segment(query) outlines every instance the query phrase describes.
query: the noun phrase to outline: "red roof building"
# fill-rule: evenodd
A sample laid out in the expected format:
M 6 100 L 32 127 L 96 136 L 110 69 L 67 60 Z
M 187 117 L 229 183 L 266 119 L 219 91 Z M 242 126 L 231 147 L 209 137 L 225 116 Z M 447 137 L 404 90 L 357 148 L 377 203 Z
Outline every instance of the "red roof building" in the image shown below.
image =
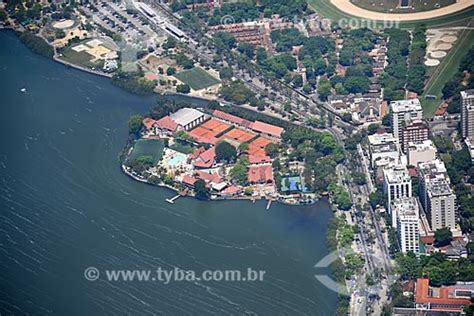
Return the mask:
M 247 120 L 246 120 L 234 115 L 218 110 L 214 110 L 212 113 L 214 117 L 218 118 L 226 122 L 232 123 L 243 127 L 247 127 L 251 125 L 253 123 Z
M 207 183 L 211 183 L 211 182 L 215 183 L 219 183 L 221 182 L 221 178 L 218 172 L 209 173 L 202 171 L 196 171 L 195 174 L 199 178 L 203 180 Z
M 263 166 L 254 166 L 249 168 L 248 175 L 248 181 L 252 184 L 256 184 L 271 183 L 274 181 L 273 176 L 272 166 L 270 165 L 267 165 Z
M 470 298 L 473 293 L 473 289 L 462 285 L 458 285 L 446 287 L 436 288 L 429 286 L 429 279 L 425 278 L 418 278 L 416 284 L 416 292 L 415 301 L 417 309 L 424 309 L 442 311 L 462 311 L 465 305 L 471 304 Z
M 279 138 L 281 138 L 281 134 L 283 133 L 284 129 L 280 127 L 272 125 L 260 121 L 256 121 L 250 125 L 250 128 L 255 131 L 261 133 L 274 137 Z
M 197 180 L 195 177 L 191 176 L 192 175 L 185 174 L 182 179 L 183 184 L 193 187 L 191 186 L 195 186 L 194 185 Z
M 144 118 L 142 122 L 145 127 L 147 130 L 151 130 L 155 125 L 158 122 L 153 119 L 148 117 Z
M 267 163 L 271 162 L 271 158 L 268 156 L 263 156 L 249 155 L 249 163 L 252 164 L 258 164 Z
M 213 166 L 215 162 L 216 155 L 215 151 L 215 147 L 213 147 L 201 153 L 194 161 L 194 166 L 198 168 L 209 168 Z
M 208 173 L 203 171 L 193 171 L 193 173 L 191 174 L 185 174 L 182 179 L 183 184 L 187 185 L 192 187 L 198 179 L 202 179 L 203 180 L 208 184 L 212 183 L 217 184 L 221 183 L 221 178 L 219 174 L 216 172 L 212 173 Z
M 160 129 L 172 132 L 176 131 L 176 130 L 178 126 L 169 116 L 164 116 L 163 118 L 159 119 L 156 123 Z
M 231 196 L 239 194 L 241 192 L 241 188 L 238 187 L 234 185 L 229 185 L 231 186 L 227 186 L 224 190 L 221 191 L 221 195 L 224 195 Z

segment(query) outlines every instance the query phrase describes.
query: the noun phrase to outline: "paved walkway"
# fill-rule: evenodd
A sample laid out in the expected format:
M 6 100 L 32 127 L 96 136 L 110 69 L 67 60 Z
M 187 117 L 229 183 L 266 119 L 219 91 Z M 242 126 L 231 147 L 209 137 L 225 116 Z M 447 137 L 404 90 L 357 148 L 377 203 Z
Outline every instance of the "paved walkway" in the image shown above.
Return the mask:
M 342 11 L 353 16 L 370 20 L 378 20 L 406 22 L 409 21 L 425 20 L 440 17 L 458 12 L 468 8 L 474 5 L 474 0 L 459 0 L 455 3 L 451 5 L 437 9 L 423 12 L 409 13 L 383 13 L 371 11 L 357 6 L 351 3 L 350 0 L 330 0 L 332 4 Z

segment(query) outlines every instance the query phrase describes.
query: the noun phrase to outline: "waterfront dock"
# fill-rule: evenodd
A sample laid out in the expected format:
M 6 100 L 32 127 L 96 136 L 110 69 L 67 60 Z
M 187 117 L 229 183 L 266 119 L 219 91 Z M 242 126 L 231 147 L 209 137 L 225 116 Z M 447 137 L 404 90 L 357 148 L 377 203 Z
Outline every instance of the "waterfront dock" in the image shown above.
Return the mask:
M 271 206 L 273 200 L 271 198 L 269 199 L 268 200 L 268 204 L 267 202 L 266 210 L 269 210 Z
M 170 199 L 166 199 L 167 202 L 171 204 L 174 204 L 174 201 L 178 199 L 178 198 L 182 196 L 178 194 L 179 195 L 177 195 Z

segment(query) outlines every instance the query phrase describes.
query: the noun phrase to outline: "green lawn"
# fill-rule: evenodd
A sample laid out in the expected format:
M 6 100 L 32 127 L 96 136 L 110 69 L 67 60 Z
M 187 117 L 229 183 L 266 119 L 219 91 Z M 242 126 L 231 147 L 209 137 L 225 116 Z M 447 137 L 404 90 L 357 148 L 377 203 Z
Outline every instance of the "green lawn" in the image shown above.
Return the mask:
M 429 27 L 442 26 L 450 26 L 454 25 L 459 26 L 467 24 L 474 14 L 474 6 L 467 9 L 448 16 L 426 20 L 419 22 L 400 22 L 400 28 L 413 28 L 417 25 L 422 23 Z M 340 11 L 338 8 L 331 4 L 330 0 L 307 0 L 309 7 L 321 14 L 325 18 L 329 19 L 334 22 L 337 22 L 342 19 L 355 19 L 360 21 L 360 19 Z M 383 22 L 376 23 L 378 27 L 384 27 Z M 374 27 L 373 22 L 367 27 Z M 362 0 L 366 2 L 371 0 Z M 383 19 L 383 15 L 381 15 L 381 20 Z M 346 20 L 344 24 L 348 24 Z
M 199 67 L 194 67 L 194 68 L 180 72 L 174 75 L 178 79 L 184 83 L 189 85 L 193 90 L 200 90 L 211 86 L 219 83 L 220 81 L 215 78 L 208 73 L 203 69 Z
M 186 142 L 181 141 L 177 141 L 172 145 L 168 147 L 176 151 L 180 152 L 184 154 L 190 154 L 194 151 L 194 147 L 189 144 Z
M 163 151 L 165 145 L 163 139 L 140 139 L 136 142 L 129 159 L 132 161 L 137 158 L 141 156 L 149 155 L 153 157 L 153 161 L 155 165 L 161 158 Z
M 60 58 L 66 61 L 74 64 L 77 65 L 90 68 L 99 66 L 98 65 L 98 64 L 89 61 L 95 57 L 91 55 L 84 51 L 78 52 L 74 51 L 71 47 L 67 47 L 69 48 L 66 48 L 61 52 L 63 56 Z
M 441 102 L 442 90 L 446 82 L 452 79 L 453 75 L 458 71 L 460 60 L 474 44 L 474 31 L 472 30 L 466 29 L 461 31 L 459 38 L 455 45 L 445 58 L 441 62 L 439 66 L 433 71 L 428 82 L 421 100 L 425 116 L 432 117 L 436 111 Z M 434 100 L 426 100 L 425 95 L 434 95 L 438 98 Z

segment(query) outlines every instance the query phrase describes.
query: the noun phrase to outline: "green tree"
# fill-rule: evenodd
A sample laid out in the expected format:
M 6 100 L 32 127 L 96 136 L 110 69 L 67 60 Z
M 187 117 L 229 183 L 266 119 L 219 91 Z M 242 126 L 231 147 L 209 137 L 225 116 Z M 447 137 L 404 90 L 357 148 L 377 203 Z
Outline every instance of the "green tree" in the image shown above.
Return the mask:
M 330 82 L 326 79 L 321 79 L 319 83 L 319 85 L 317 91 L 319 95 L 319 97 L 322 101 L 326 101 L 331 92 L 331 87 Z
M 217 143 L 215 151 L 216 153 L 216 159 L 219 161 L 224 161 L 228 162 L 232 161 L 236 158 L 237 154 L 237 151 L 235 147 L 229 143 L 225 141 L 222 141 Z
M 143 121 L 143 117 L 139 115 L 134 115 L 129 118 L 128 122 L 129 134 L 133 135 L 137 135 L 141 129 L 143 125 L 142 123 Z
M 189 85 L 185 84 L 179 84 L 178 86 L 177 84 L 176 91 L 179 93 L 188 94 L 190 91 L 191 90 Z
M 224 67 L 219 70 L 219 75 L 220 79 L 225 80 L 231 79 L 233 75 L 233 71 L 232 68 L 228 67 Z
M 451 230 L 447 227 L 443 227 L 445 228 L 437 229 L 435 232 L 435 245 L 436 247 L 440 247 L 445 246 L 450 244 L 452 238 L 452 234 Z
M 194 184 L 194 190 L 197 198 L 201 200 L 205 200 L 209 199 L 209 195 L 210 195 L 209 189 L 206 185 L 205 181 L 201 179 L 198 179 Z
M 255 190 L 251 187 L 246 187 L 244 190 L 244 194 L 248 196 L 249 196 L 253 195 L 254 191 Z
M 166 72 L 168 76 L 171 76 L 175 74 L 176 72 L 176 68 L 172 67 L 168 67 Z
M 232 169 L 231 168 L 230 174 L 232 177 L 232 179 L 241 185 L 247 185 L 248 183 L 248 168 L 249 162 L 247 158 L 243 157 L 237 161 L 237 162 Z

